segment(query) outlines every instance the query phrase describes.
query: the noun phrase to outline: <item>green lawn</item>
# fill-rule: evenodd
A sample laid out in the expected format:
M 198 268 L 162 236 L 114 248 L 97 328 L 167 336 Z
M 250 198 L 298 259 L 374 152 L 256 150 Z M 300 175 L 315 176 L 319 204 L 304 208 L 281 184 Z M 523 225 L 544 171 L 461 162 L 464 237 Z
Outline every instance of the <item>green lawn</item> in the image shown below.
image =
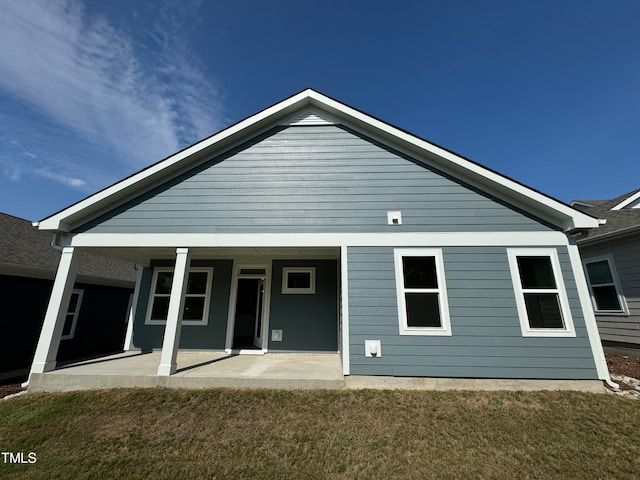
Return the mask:
M 638 478 L 640 474 L 640 402 L 606 395 L 562 392 L 479 392 L 349 391 L 180 390 L 142 389 L 27 395 L 0 402 L 0 449 L 4 452 L 36 452 L 37 463 L 12 465 L 0 462 L 0 478 L 128 478 L 309 479 L 389 479 L 456 478 L 509 479 Z

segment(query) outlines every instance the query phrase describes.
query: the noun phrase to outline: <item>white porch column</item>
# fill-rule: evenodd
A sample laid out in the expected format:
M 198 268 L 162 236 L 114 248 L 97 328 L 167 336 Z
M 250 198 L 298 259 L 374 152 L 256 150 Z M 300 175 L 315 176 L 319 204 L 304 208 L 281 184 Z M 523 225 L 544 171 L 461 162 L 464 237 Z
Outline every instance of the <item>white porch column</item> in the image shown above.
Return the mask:
M 176 372 L 177 364 L 177 354 L 179 345 L 182 316 L 184 305 L 190 261 L 190 253 L 188 248 L 177 248 L 176 253 L 176 260 L 169 303 L 167 320 L 165 330 L 160 364 L 158 368 L 158 376 L 168 376 Z
M 54 283 L 31 369 L 31 373 L 42 373 L 56 369 L 56 358 L 68 308 L 74 285 L 78 264 L 78 255 L 74 255 L 74 247 L 64 247 Z
M 127 329 L 123 349 L 125 351 L 130 351 L 133 347 L 133 328 L 139 297 L 140 289 L 144 268 L 140 265 L 136 265 L 137 272 L 137 276 L 131 303 L 128 313 L 128 318 Z

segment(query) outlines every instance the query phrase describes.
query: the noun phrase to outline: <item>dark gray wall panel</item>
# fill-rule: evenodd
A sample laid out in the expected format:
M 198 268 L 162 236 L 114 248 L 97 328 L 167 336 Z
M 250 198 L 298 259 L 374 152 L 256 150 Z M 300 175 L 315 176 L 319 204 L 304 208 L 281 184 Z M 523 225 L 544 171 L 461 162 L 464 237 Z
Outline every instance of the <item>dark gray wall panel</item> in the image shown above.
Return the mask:
M 272 342 L 269 333 L 269 350 L 276 350 L 290 351 L 338 351 L 337 261 L 333 260 L 274 260 L 272 267 L 272 278 L 270 324 L 270 329 L 283 329 L 283 340 L 279 342 Z M 283 267 L 316 267 L 316 294 L 282 294 L 282 273 Z
M 488 196 L 373 141 L 338 126 L 306 126 L 275 129 L 222 156 L 214 158 L 189 172 L 75 230 L 88 232 L 203 233 L 312 232 L 360 232 L 411 231 L 426 232 L 449 231 L 545 231 L 550 227 Z M 402 210 L 403 226 L 387 226 L 386 213 L 390 210 Z
M 400 336 L 399 332 L 393 251 L 393 247 L 348 247 L 350 353 L 351 375 L 385 375 L 408 376 L 509 378 L 597 379 L 595 366 L 566 247 L 562 246 L 557 249 L 577 338 L 559 338 L 523 337 L 521 331 L 508 261 L 506 247 L 442 247 L 452 330 L 453 336 Z M 381 340 L 382 354 L 381 358 L 365 358 L 364 353 L 364 340 Z

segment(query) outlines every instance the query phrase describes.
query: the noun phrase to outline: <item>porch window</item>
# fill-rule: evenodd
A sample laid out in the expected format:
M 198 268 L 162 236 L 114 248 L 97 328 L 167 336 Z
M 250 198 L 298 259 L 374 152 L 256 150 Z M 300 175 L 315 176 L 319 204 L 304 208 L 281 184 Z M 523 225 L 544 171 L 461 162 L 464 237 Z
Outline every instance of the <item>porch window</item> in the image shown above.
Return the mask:
M 555 249 L 507 249 L 508 257 L 515 294 L 517 307 L 523 336 L 575 336 L 572 320 L 557 253 Z
M 283 267 L 282 282 L 282 294 L 315 294 L 315 267 Z
M 397 296 L 400 331 L 400 335 L 452 335 L 451 329 L 442 253 L 441 249 L 395 249 L 394 254 Z
M 61 339 L 62 340 L 72 339 L 74 336 L 77 322 L 84 292 L 82 289 L 73 289 L 63 328 Z
M 207 325 L 213 272 L 213 268 L 191 268 L 188 275 L 182 320 L 182 325 Z M 173 279 L 173 269 L 155 269 L 152 282 L 150 299 L 147 312 L 146 324 L 162 325 L 166 323 Z
M 593 258 L 585 260 L 585 269 L 595 312 L 607 314 L 627 314 L 626 306 L 618 278 L 614 267 L 613 258 L 609 255 L 604 257 Z

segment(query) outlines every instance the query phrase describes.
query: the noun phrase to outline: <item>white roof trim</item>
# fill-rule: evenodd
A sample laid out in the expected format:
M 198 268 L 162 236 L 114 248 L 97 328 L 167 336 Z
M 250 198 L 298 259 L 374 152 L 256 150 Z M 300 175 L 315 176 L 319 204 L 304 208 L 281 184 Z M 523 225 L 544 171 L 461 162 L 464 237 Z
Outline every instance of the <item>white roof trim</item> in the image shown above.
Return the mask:
M 620 210 L 631 204 L 637 200 L 640 199 L 640 191 L 639 191 L 634 194 L 628 197 L 623 201 L 611 208 L 611 210 Z
M 460 176 L 473 178 L 495 191 L 501 196 L 534 211 L 544 211 L 558 220 L 566 231 L 576 228 L 594 228 L 598 226 L 598 220 L 473 162 L 321 94 L 311 89 L 307 89 L 257 113 L 99 192 L 39 222 L 40 230 L 63 231 L 68 232 L 77 224 L 93 218 L 112 206 L 154 186 L 168 177 L 193 167 L 204 155 L 221 153 L 249 135 L 256 135 L 292 115 L 298 110 L 304 111 L 316 106 L 329 115 L 381 138 L 404 146 L 418 154 L 443 160 L 442 166 Z

